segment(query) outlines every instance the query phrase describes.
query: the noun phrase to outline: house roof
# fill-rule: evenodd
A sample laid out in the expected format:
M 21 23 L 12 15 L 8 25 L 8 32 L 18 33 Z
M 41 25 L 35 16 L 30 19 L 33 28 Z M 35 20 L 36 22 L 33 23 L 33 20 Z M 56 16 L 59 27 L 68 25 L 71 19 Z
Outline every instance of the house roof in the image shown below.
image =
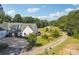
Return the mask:
M 37 28 L 36 23 L 2 23 L 4 24 L 0 24 L 0 28 L 1 27 L 6 30 L 9 30 L 11 28 L 9 27 L 18 26 L 21 30 L 22 32 L 28 25 L 35 33 L 37 30 Z
M 7 23 L 2 23 L 1 25 L 0 23 L 0 27 L 3 29 L 7 30 L 8 28 L 8 27 Z

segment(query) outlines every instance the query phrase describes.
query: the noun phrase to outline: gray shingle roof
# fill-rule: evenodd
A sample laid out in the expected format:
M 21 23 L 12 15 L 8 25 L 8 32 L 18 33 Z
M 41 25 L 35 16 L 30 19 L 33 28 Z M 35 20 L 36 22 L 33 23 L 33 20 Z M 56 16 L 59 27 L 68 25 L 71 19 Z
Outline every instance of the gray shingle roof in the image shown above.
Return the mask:
M 1 27 L 6 30 L 10 30 L 10 27 L 17 26 L 15 25 L 19 26 L 20 30 L 21 29 L 22 32 L 28 25 L 34 32 L 37 32 L 37 27 L 35 23 L 2 23 L 4 24 L 0 24 L 0 28 Z

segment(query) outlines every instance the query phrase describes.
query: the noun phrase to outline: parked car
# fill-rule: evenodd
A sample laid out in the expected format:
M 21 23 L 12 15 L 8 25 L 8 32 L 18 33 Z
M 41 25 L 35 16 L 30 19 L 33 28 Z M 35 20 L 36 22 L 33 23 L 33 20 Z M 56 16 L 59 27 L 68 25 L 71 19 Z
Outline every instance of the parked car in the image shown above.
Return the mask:
M 38 31 L 36 34 L 38 36 L 42 35 L 40 34 L 42 33 Z

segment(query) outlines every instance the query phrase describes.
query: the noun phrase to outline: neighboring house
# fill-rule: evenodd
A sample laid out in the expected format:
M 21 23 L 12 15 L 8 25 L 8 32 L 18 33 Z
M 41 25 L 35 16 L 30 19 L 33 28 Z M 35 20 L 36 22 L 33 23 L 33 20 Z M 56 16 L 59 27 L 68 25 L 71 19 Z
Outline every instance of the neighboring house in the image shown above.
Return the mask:
M 19 36 L 23 36 L 23 37 L 30 34 L 31 33 L 37 33 L 37 25 L 34 23 L 2 23 L 4 24 L 0 24 L 0 28 L 2 28 L 8 32 L 6 33 L 10 35 L 14 35 L 17 36 L 15 35 Z

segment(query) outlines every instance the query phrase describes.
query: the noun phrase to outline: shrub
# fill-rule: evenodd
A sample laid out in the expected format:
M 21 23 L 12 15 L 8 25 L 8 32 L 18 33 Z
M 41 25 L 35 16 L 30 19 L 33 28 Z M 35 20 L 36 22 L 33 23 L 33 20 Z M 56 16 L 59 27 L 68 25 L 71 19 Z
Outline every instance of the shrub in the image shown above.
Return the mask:
M 0 51 L 1 51 L 7 48 L 8 46 L 8 44 L 4 43 L 0 43 Z
M 48 32 L 49 30 L 49 28 L 46 28 L 45 31 Z
M 55 29 L 52 33 L 51 32 L 52 37 L 59 38 L 57 37 L 61 36 L 59 31 Z
M 48 39 L 48 37 L 45 33 L 43 36 L 42 34 L 42 38 L 47 39 Z
M 34 34 L 30 34 L 31 35 L 24 37 L 28 40 L 29 44 L 30 48 L 31 47 L 35 46 L 35 44 L 37 40 L 37 36 Z
M 37 40 L 37 36 L 34 34 L 29 34 L 31 35 L 27 36 L 27 38 L 29 42 L 36 41 Z
M 73 35 L 73 37 L 79 39 L 79 34 L 76 30 Z
M 27 51 L 33 50 L 32 49 L 32 47 L 30 43 L 29 45 L 24 48 L 28 50 Z
M 40 43 L 34 45 L 37 46 L 39 47 L 43 45 Z

